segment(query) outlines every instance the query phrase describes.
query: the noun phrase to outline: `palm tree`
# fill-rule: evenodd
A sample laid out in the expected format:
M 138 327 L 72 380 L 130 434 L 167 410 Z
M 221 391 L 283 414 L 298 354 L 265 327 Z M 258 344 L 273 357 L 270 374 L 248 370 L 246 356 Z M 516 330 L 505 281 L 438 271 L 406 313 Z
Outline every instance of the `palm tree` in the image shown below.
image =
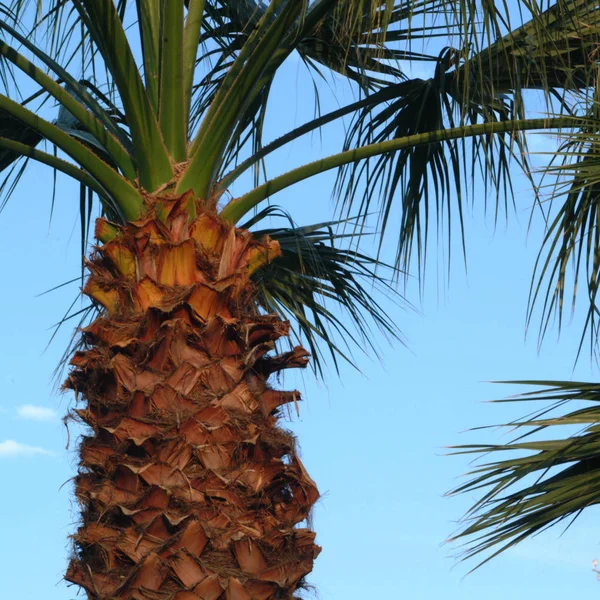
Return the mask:
M 398 197 L 402 208 L 393 278 L 425 258 L 430 211 L 440 219 L 462 209 L 464 193 L 480 169 L 487 189 L 495 189 L 498 203 L 510 196 L 510 158 L 528 170 L 525 131 L 564 128 L 582 137 L 594 127 L 593 102 L 585 94 L 595 84 L 596 5 L 588 0 L 561 2 L 545 10 L 534 2 L 518 2 L 524 18 L 515 23 L 508 6 L 449 0 L 168 0 L 54 0 L 38 3 L 15 0 L 0 5 L 2 72 L 0 163 L 6 174 L 1 190 L 11 194 L 31 159 L 81 183 L 82 254 L 92 202 L 98 201 L 102 215 L 95 223 L 95 245 L 84 261 L 89 273 L 83 292 L 90 300 L 65 384 L 80 400 L 74 415 L 86 426 L 74 488 L 82 513 L 66 578 L 95 599 L 232 600 L 290 598 L 301 588 L 320 550 L 306 521 L 319 492 L 298 458 L 294 439 L 277 424 L 281 406 L 299 401 L 299 393 L 277 390 L 270 378 L 285 369 L 306 367 L 310 354 L 300 345 L 273 352 L 293 331 L 302 336 L 319 371 L 324 347 L 335 357 L 347 358 L 337 339 L 368 341 L 372 324 L 393 335 L 400 333 L 371 296 L 372 282 L 390 290 L 383 264 L 346 243 L 361 239 L 369 214 L 377 211 L 379 236 L 390 229 L 391 202 Z M 261 130 L 270 113 L 269 90 L 279 68 L 295 52 L 317 77 L 333 71 L 353 85 L 358 97 L 264 145 Z M 336 188 L 340 209 L 331 222 L 299 227 L 291 219 L 275 226 L 272 219 L 283 214 L 266 200 L 300 181 L 331 169 L 339 169 Z M 262 170 L 269 154 L 298 138 L 346 116 L 351 122 L 340 152 L 268 179 Z M 526 115 L 524 90 L 539 90 L 558 115 L 530 118 Z M 432 78 L 409 78 L 402 69 L 405 60 L 431 63 Z M 416 50 L 419 41 L 443 40 L 434 54 Z M 236 182 L 250 188 L 233 199 L 227 195 Z M 44 118 L 49 99 L 59 107 L 54 117 Z M 354 333 L 331 304 L 348 312 Z M 23 100 L 21 85 L 33 92 Z

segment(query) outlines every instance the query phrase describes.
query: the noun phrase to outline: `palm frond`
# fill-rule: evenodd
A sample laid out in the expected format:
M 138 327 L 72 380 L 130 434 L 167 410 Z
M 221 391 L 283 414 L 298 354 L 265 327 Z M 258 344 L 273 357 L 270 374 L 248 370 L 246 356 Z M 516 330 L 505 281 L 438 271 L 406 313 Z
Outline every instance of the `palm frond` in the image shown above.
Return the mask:
M 587 338 L 592 353 L 598 349 L 599 324 L 597 319 L 599 308 L 597 296 L 600 279 L 600 238 L 598 223 L 600 200 L 600 123 L 597 100 L 587 104 L 588 114 L 585 119 L 585 125 L 578 130 L 560 132 L 562 142 L 543 171 L 544 179 L 551 177 L 556 179 L 548 184 L 551 190 L 548 202 L 549 210 L 559 204 L 547 229 L 535 267 L 530 293 L 527 319 L 530 324 L 539 308 L 540 318 L 539 340 L 541 344 L 552 321 L 556 319 L 560 331 L 567 305 L 574 312 L 579 290 L 583 287 L 586 297 L 587 315 L 584 321 L 577 359 Z M 570 300 L 565 297 L 570 288 Z
M 419 147 L 411 147 L 383 154 L 370 162 L 350 164 L 339 170 L 335 192 L 344 213 L 357 211 L 360 215 L 378 209 L 382 238 L 388 229 L 393 207 L 401 197 L 401 211 L 396 264 L 408 272 L 414 246 L 417 251 L 420 266 L 424 264 L 431 217 L 441 226 L 447 228 L 448 260 L 451 256 L 452 218 L 456 216 L 464 246 L 463 213 L 464 185 L 474 180 L 478 170 L 482 172 L 485 198 L 488 186 L 495 190 L 497 200 L 511 196 L 511 157 L 519 163 L 524 152 L 520 134 L 506 133 L 489 136 L 478 136 L 471 145 L 465 140 L 448 140 Z M 508 121 L 518 118 L 510 101 L 501 97 L 484 105 L 472 102 L 468 105 L 458 96 L 454 81 L 453 65 L 457 52 L 449 48 L 442 53 L 433 77 L 427 80 L 412 79 L 395 86 L 397 91 L 393 99 L 365 107 L 357 115 L 348 131 L 344 147 L 348 149 L 398 138 L 460 126 L 495 121 Z
M 334 7 L 327 11 L 314 30 L 301 40 L 296 49 L 307 65 L 320 73 L 323 67 L 357 83 L 364 91 L 381 87 L 403 78 L 403 73 L 399 66 L 399 60 L 431 60 L 435 58 L 413 50 L 411 45 L 420 39 L 435 37 L 438 27 L 420 28 L 411 24 L 426 16 L 430 18 L 444 13 L 444 7 L 448 4 L 447 0 L 424 0 L 408 3 L 385 0 L 343 0 L 336 3 L 329 3 Z M 396 46 L 401 41 L 407 42 L 406 47 Z M 315 2 L 311 10 L 317 10 L 319 3 Z M 448 29 L 440 25 L 440 29 Z
M 323 375 L 324 350 L 328 351 L 337 371 L 339 357 L 353 364 L 352 349 L 377 351 L 371 331 L 373 327 L 391 338 L 402 339 L 399 327 L 387 314 L 384 309 L 373 297 L 374 292 L 383 293 L 398 304 L 407 308 L 408 304 L 395 290 L 383 274 L 390 269 L 377 260 L 360 253 L 344 243 L 354 236 L 339 231 L 342 221 L 331 221 L 303 227 L 296 226 L 288 215 L 276 207 L 268 207 L 243 226 L 250 227 L 256 237 L 268 236 L 280 243 L 281 255 L 253 275 L 257 290 L 256 303 L 263 310 L 280 314 L 292 321 L 299 339 L 306 342 L 313 356 L 312 364 L 317 374 Z M 256 229 L 256 224 L 267 217 L 277 217 L 289 221 L 287 226 Z
M 464 57 L 461 66 L 457 70 L 457 78 L 463 86 L 483 89 L 484 93 L 495 95 L 502 93 L 518 93 L 526 89 L 539 89 L 547 92 L 553 89 L 562 90 L 580 90 L 593 86 L 596 76 L 594 60 L 600 35 L 600 12 L 594 0 L 561 0 L 544 8 L 543 4 L 525 3 L 521 6 L 529 11 L 531 18 L 521 26 L 491 40 L 488 46 L 479 48 Z
M 560 2 L 544 11 L 535 4 L 518 5 L 530 18 L 525 24 L 502 36 L 511 23 L 507 6 L 483 8 L 480 32 L 471 31 L 477 12 L 458 14 L 456 21 L 464 31 L 455 48 L 445 48 L 436 60 L 435 71 L 429 80 L 412 79 L 396 85 L 399 95 L 394 99 L 364 107 L 355 117 L 345 140 L 346 149 L 443 128 L 480 123 L 521 119 L 525 117 L 524 91 L 533 89 L 544 91 L 548 107 L 554 98 L 563 114 L 572 112 L 572 103 L 565 95 L 574 90 L 585 91 L 595 81 L 596 71 L 592 57 L 598 42 L 600 12 L 591 0 L 579 0 L 575 2 Z M 457 221 L 464 252 L 463 201 L 467 187 L 472 190 L 478 170 L 483 180 L 485 198 L 494 193 L 496 219 L 501 208 L 507 211 L 512 200 L 512 163 L 519 165 L 535 188 L 527 155 L 526 137 L 517 131 L 479 137 L 471 144 L 457 140 L 383 154 L 371 162 L 347 165 L 339 171 L 335 192 L 345 214 L 371 212 L 377 202 L 382 236 L 388 230 L 393 207 L 401 197 L 397 263 L 407 272 L 415 249 L 420 270 L 425 262 L 430 219 L 434 219 L 446 229 L 447 257 L 451 256 L 451 218 Z
M 584 382 L 535 381 L 507 382 L 545 387 L 504 401 L 546 402 L 545 406 L 525 418 L 505 425 L 520 433 L 512 442 L 505 444 L 464 445 L 455 447 L 455 453 L 485 455 L 494 459 L 478 465 L 468 473 L 470 480 L 450 493 L 475 493 L 481 496 L 464 518 L 464 527 L 451 539 L 465 542 L 464 559 L 483 553 L 488 553 L 480 565 L 521 541 L 553 525 L 577 518 L 583 510 L 600 502 L 600 384 Z M 569 436 L 561 435 L 557 428 L 566 426 Z M 563 410 L 574 403 L 578 407 L 570 412 Z

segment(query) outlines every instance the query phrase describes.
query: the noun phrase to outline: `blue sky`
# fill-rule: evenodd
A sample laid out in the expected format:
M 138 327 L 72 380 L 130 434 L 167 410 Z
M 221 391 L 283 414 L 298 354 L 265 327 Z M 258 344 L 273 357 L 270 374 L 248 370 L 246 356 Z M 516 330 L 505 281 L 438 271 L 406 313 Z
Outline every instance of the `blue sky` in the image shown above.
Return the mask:
M 304 397 L 299 416 L 286 424 L 298 434 L 304 462 L 323 493 L 315 511 L 314 524 L 323 552 L 310 579 L 322 600 L 410 597 L 480 600 L 531 598 L 532 593 L 549 600 L 572 596 L 588 597 L 600 590 L 590 566 L 600 552 L 596 510 L 584 515 L 565 533 L 556 528 L 510 551 L 474 573 L 466 575 L 476 563 L 458 564 L 455 547 L 443 543 L 475 497 L 443 498 L 470 466 L 464 457 L 445 457 L 447 445 L 507 439 L 501 430 L 460 434 L 474 426 L 502 422 L 525 413 L 524 407 L 490 405 L 481 401 L 517 392 L 518 388 L 485 383 L 505 379 L 593 379 L 598 375 L 585 354 L 574 372 L 572 367 L 580 332 L 577 322 L 564 330 L 559 341 L 554 329 L 538 355 L 535 330 L 525 341 L 525 309 L 531 274 L 542 232 L 539 221 L 527 232 L 531 196 L 525 178 L 515 178 L 517 210 L 495 228 L 492 215 L 484 216 L 482 192 L 476 189 L 474 211 L 467 216 L 468 275 L 458 259 L 452 265 L 450 283 L 445 281 L 445 261 L 432 245 L 426 278 L 425 297 L 420 303 L 414 284 L 408 291 L 419 312 L 385 304 L 407 338 L 407 346 L 389 344 L 374 333 L 381 346 L 381 361 L 355 353 L 363 373 L 343 365 L 339 378 L 332 368 L 325 382 L 316 382 L 309 371 L 286 378 L 285 387 L 299 387 Z M 4 539 L 0 551 L 3 594 L 8 598 L 63 600 L 75 597 L 75 590 L 60 582 L 68 557 L 68 537 L 77 519 L 70 480 L 77 462 L 73 451 L 77 430 L 71 429 L 71 450 L 66 450 L 68 435 L 60 419 L 74 402 L 70 394 L 57 394 L 52 375 L 72 331 L 67 325 L 45 351 L 53 323 L 59 320 L 75 296 L 76 283 L 41 297 L 35 296 L 79 274 L 78 188 L 66 182 L 59 186 L 53 217 L 49 223 L 52 173 L 32 165 L 0 218 L 0 242 L 4 287 L 0 297 L 1 358 L 0 383 L 0 475 L 4 483 L 0 501 Z M 266 139 L 312 116 L 311 83 L 301 65 L 290 60 L 273 91 L 273 110 Z M 273 198 L 303 223 L 319 221 L 332 215 L 330 193 L 333 177 L 328 173 Z M 278 153 L 269 166 L 273 174 L 338 149 L 342 128 L 334 125 L 321 137 L 310 137 Z M 322 86 L 323 111 L 336 106 L 326 85 Z M 393 239 L 386 241 L 385 256 L 392 257 Z M 334 82 L 337 93 L 347 94 L 341 83 Z

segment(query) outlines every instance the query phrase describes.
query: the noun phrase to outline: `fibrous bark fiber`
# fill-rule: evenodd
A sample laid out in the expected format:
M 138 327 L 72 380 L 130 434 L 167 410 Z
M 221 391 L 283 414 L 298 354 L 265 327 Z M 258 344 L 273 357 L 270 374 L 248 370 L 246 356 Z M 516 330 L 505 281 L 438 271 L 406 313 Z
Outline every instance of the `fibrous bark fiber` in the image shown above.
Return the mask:
M 189 220 L 189 197 L 158 202 L 144 219 L 120 227 L 98 220 L 97 236 L 104 241 L 89 263 L 90 276 L 83 292 L 104 307 L 103 315 L 83 331 L 86 347 L 74 356 L 66 386 L 76 391 L 80 405 L 75 412 L 88 427 L 80 448 L 80 467 L 74 484 L 81 507 L 81 524 L 74 537 L 75 550 L 65 579 L 84 588 L 90 600 L 264 600 L 293 598 L 319 551 L 313 531 L 301 526 L 319 494 L 296 454 L 293 436 L 278 426 L 279 406 L 299 400 L 299 393 L 274 390 L 268 383 L 269 377 L 285 368 L 306 366 L 308 355 L 301 347 L 277 356 L 271 355 L 275 340 L 288 334 L 289 325 L 277 316 L 260 314 L 255 307 L 250 273 L 278 255 L 278 245 L 271 240 L 254 241 L 249 233 L 221 223 L 217 216 L 205 213 Z

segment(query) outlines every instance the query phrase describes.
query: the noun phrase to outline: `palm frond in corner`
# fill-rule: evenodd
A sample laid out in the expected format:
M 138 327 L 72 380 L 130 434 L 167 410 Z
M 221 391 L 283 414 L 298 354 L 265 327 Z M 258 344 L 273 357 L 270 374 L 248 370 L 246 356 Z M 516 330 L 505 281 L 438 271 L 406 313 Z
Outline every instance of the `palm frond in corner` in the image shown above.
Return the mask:
M 485 557 L 477 567 L 526 538 L 555 524 L 564 522 L 567 527 L 584 509 L 600 503 L 600 384 L 583 382 L 536 381 L 509 382 L 524 385 L 545 386 L 540 390 L 529 392 L 501 402 L 546 402 L 545 406 L 523 419 L 504 425 L 519 434 L 514 440 L 506 444 L 481 444 L 454 446 L 454 454 L 467 454 L 486 455 L 487 461 L 477 465 L 468 473 L 469 481 L 449 493 L 475 493 L 481 496 L 464 518 L 464 526 L 451 540 L 464 542 L 463 559 L 469 559 L 484 552 Z M 575 410 L 564 410 L 576 403 Z
M 539 342 L 542 342 L 551 322 L 555 317 L 560 331 L 567 305 L 574 311 L 578 294 L 584 289 L 588 306 L 581 337 L 577 359 L 587 337 L 591 353 L 597 350 L 599 329 L 598 316 L 599 307 L 597 295 L 600 282 L 600 234 L 598 230 L 598 209 L 600 202 L 600 123 L 597 100 L 586 117 L 584 126 L 577 130 L 560 133 L 563 142 L 544 171 L 544 178 L 552 177 L 556 180 L 549 184 L 551 191 L 548 204 L 551 208 L 559 204 L 548 226 L 536 264 L 530 292 L 528 315 L 529 324 L 539 308 L 540 318 Z M 570 300 L 565 297 L 570 288 Z

